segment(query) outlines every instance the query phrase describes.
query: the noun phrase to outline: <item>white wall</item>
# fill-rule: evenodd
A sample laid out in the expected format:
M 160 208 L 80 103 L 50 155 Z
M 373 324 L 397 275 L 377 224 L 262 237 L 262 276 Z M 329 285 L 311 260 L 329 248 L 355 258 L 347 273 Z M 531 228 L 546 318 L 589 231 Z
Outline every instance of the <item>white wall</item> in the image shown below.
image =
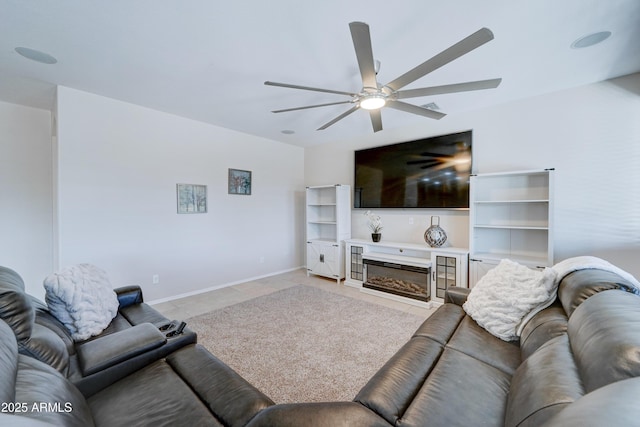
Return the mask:
M 52 213 L 51 172 L 52 168 L 51 137 L 51 113 L 48 111 L 0 102 L 0 265 L 10 268 L 18 272 L 24 280 L 28 292 L 40 298 L 44 297 L 43 278 L 52 271 Z
M 304 177 L 303 149 L 60 86 L 57 99 L 59 177 L 59 257 L 61 266 L 88 261 L 105 269 L 114 285 L 141 284 L 146 300 L 156 300 L 296 268 L 302 265 Z M 208 186 L 208 214 L 176 214 L 176 183 L 204 184 Z M 253 174 L 252 196 L 227 195 L 227 168 L 250 170 Z M 159 275 L 160 284 L 152 284 L 153 274 Z
M 476 173 L 556 167 L 555 254 L 556 262 L 571 256 L 588 254 L 603 257 L 640 277 L 640 185 L 640 73 L 626 77 L 484 109 L 448 116 L 439 121 L 427 120 L 417 127 L 400 131 L 391 129 L 392 123 L 386 123 L 387 130 L 354 140 L 310 148 L 305 151 L 305 184 L 312 185 L 327 182 L 353 183 L 353 150 L 465 130 L 473 129 L 473 165 Z M 396 241 L 423 242 L 422 236 L 429 223 L 430 215 L 442 215 L 441 225 L 447 232 L 451 246 L 468 247 L 468 216 L 466 212 L 415 210 L 379 210 L 385 226 L 382 238 Z M 361 210 L 353 210 L 353 236 L 366 238 L 369 233 Z M 409 218 L 414 218 L 414 225 L 409 225 Z
M 285 145 L 62 87 L 58 106 L 60 117 L 60 265 L 91 261 L 107 269 L 116 287 L 125 283 L 141 283 L 149 301 L 291 268 L 302 265 L 304 185 L 353 182 L 353 149 L 470 129 L 474 130 L 474 166 L 477 172 L 548 167 L 556 167 L 556 260 L 585 253 L 601 256 L 640 276 L 640 152 L 640 74 L 481 110 L 458 114 L 398 132 L 387 122 L 385 131 L 352 140 L 303 150 Z M 47 111 L 0 102 L 0 263 L 21 273 L 31 294 L 43 298 L 42 279 L 54 269 L 51 176 L 51 114 Z M 421 242 L 431 214 L 439 214 L 452 246 L 468 246 L 468 225 L 466 212 L 411 210 L 382 210 L 385 240 Z M 205 215 L 176 215 L 175 210 L 175 183 L 200 183 L 209 185 L 209 213 Z M 226 195 L 226 174 L 229 167 L 254 171 L 254 193 L 251 197 Z M 364 216 L 359 209 L 353 213 L 353 236 L 368 237 Z M 151 285 L 151 275 L 160 274 L 160 285 Z

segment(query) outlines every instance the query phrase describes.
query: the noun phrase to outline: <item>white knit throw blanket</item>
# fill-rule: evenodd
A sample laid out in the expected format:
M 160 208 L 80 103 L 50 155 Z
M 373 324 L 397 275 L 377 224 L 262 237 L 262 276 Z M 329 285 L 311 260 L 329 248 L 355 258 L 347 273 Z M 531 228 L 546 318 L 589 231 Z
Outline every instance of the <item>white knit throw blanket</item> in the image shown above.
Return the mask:
M 117 313 L 119 304 L 116 294 L 113 290 L 106 273 L 96 266 L 89 264 L 79 264 L 48 275 L 44 280 L 45 294 L 45 299 L 50 311 L 70 332 L 74 340 L 80 341 L 101 333 L 110 323 Z
M 535 314 L 551 305 L 555 301 L 559 283 L 565 276 L 574 271 L 586 269 L 597 269 L 616 273 L 632 285 L 631 291 L 640 295 L 640 283 L 634 276 L 604 260 L 591 256 L 581 256 L 564 260 L 541 272 L 534 270 L 504 258 L 497 266 L 482 277 L 471 291 L 463 308 L 477 323 L 495 336 L 506 341 L 516 340 L 520 336 L 525 325 Z
M 503 259 L 496 267 L 488 271 L 471 290 L 463 307 L 467 314 L 471 317 L 482 327 L 498 338 L 507 341 L 516 340 L 519 336 L 523 319 L 535 309 L 539 310 L 550 305 L 556 298 L 555 272 L 547 267 L 542 273 L 507 259 Z
M 585 269 L 597 269 L 615 273 L 631 283 L 635 289 L 635 294 L 640 294 L 640 283 L 633 275 L 612 264 L 605 260 L 592 256 L 580 256 L 564 260 L 556 264 L 552 268 L 557 273 L 556 282 L 558 283 L 567 275 L 572 272 Z

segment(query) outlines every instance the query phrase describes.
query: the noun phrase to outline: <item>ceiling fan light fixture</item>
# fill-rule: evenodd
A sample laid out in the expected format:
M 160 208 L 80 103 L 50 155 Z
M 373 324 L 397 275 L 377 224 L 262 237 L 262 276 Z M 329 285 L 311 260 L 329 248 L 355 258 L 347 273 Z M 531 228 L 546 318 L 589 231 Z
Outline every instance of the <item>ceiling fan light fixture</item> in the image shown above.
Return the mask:
M 369 94 L 362 97 L 360 101 L 360 107 L 367 110 L 374 110 L 382 108 L 386 104 L 386 100 L 384 95 L 377 93 L 372 93 L 374 94 Z

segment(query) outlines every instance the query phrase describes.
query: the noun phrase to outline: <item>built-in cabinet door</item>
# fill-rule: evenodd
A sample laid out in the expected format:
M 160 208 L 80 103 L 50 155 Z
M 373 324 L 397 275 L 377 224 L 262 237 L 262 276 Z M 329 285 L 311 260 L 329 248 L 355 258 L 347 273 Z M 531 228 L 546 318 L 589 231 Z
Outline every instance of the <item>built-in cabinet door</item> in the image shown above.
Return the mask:
M 456 278 L 457 263 L 455 257 L 440 255 L 434 257 L 436 261 L 434 265 L 432 263 L 433 275 L 435 280 L 436 296 L 438 298 L 444 298 L 444 294 L 447 288 L 451 286 L 456 286 L 457 281 Z
M 312 243 L 307 243 L 307 269 L 309 272 L 316 273 L 322 270 L 322 265 L 324 262 L 324 257 L 320 246 Z
M 361 246 L 353 245 L 349 245 L 347 255 L 348 259 L 348 263 L 347 267 L 349 272 L 348 279 L 354 281 L 362 282 L 364 277 L 363 272 L 364 272 L 363 255 L 364 248 Z
M 469 289 L 476 285 L 479 280 L 490 270 L 496 267 L 500 263 L 500 259 L 483 258 L 479 259 L 469 259 Z M 521 262 L 521 264 L 535 270 L 541 271 L 545 269 L 545 266 L 540 266 L 533 264 L 529 264 Z
M 332 244 L 326 244 L 311 242 L 307 244 L 307 270 L 311 273 L 336 278 L 340 277 L 340 267 L 339 246 Z
M 469 272 L 469 288 L 471 288 L 490 270 L 498 265 L 499 260 L 491 259 L 470 259 L 469 264 L 470 267 Z
M 452 286 L 463 287 L 467 287 L 467 255 L 462 255 L 435 251 L 431 253 L 432 283 L 431 293 L 432 297 L 435 301 L 443 302 L 446 289 Z

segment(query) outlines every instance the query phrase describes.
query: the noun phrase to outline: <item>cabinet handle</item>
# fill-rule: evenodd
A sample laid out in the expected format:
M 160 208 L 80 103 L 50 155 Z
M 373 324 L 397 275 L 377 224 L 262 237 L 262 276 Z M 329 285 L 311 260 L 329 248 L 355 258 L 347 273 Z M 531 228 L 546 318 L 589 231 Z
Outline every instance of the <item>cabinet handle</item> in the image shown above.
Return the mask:
M 324 254 L 320 254 L 320 262 L 323 263 L 325 262 L 324 258 Z

